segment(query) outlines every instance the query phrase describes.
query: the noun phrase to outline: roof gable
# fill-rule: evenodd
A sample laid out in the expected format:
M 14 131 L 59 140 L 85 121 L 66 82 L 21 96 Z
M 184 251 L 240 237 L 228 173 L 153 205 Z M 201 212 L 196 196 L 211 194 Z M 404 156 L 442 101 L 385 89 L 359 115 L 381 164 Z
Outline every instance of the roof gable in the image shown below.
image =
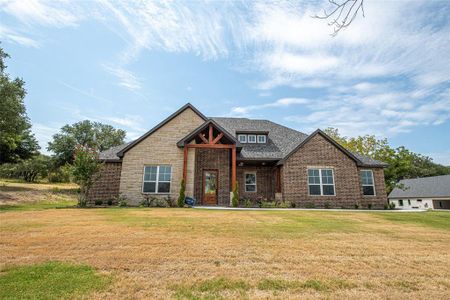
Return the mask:
M 118 155 L 116 156 L 123 157 L 124 153 L 131 149 L 132 148 L 140 142 L 162 127 L 187 109 L 191 109 L 193 111 L 201 118 L 206 121 L 209 119 L 205 116 L 191 104 L 187 103 L 175 112 L 154 127 L 150 130 L 137 139 L 130 143 L 116 154 Z
M 302 147 L 306 144 L 314 137 L 317 135 L 320 135 L 337 148 L 358 164 L 362 164 L 362 162 L 352 153 L 339 144 L 321 130 L 319 129 L 318 129 L 312 133 L 288 154 L 281 160 L 278 163 L 278 165 L 284 164 L 285 161 Z
M 212 119 L 208 119 L 208 120 L 186 136 L 177 143 L 178 148 L 179 147 L 184 147 L 185 144 L 190 142 L 193 139 L 201 132 L 207 128 L 210 124 L 218 130 L 223 133 L 223 134 L 231 143 L 236 145 L 237 147 L 241 146 L 237 139 L 231 134 Z

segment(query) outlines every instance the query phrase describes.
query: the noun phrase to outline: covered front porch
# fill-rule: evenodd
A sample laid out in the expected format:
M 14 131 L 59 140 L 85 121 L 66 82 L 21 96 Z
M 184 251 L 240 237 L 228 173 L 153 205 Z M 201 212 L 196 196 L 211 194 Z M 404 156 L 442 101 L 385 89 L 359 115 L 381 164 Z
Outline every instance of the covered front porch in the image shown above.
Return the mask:
M 195 198 L 198 205 L 217 206 L 231 206 L 232 190 L 238 185 L 239 198 L 254 201 L 271 199 L 275 199 L 276 194 L 281 192 L 279 176 L 279 170 L 275 165 L 275 161 L 243 161 L 238 159 L 241 146 L 237 140 L 223 129 L 215 122 L 211 120 L 206 122 L 178 143 L 178 146 L 183 148 L 184 152 L 183 171 L 183 179 L 186 185 L 186 195 Z

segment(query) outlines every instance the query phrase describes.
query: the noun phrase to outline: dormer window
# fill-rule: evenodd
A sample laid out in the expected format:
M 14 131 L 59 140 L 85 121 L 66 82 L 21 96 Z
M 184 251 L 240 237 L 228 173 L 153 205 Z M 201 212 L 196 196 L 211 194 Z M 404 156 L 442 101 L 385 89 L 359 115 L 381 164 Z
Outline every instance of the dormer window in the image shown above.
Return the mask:
M 239 142 L 242 143 L 247 143 L 247 135 L 243 134 L 239 134 L 238 137 Z
M 260 143 L 266 143 L 266 135 L 258 135 L 257 138 L 257 142 Z
M 247 140 L 248 138 L 248 143 L 255 143 L 257 142 L 256 139 L 257 136 L 255 135 L 249 134 Z

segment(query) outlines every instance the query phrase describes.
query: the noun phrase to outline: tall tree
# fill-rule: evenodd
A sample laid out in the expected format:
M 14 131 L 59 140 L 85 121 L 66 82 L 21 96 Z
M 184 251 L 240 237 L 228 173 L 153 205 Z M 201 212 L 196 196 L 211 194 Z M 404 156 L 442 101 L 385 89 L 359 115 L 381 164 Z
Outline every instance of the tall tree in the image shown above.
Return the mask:
M 63 165 L 67 163 L 72 163 L 74 158 L 74 153 L 77 146 L 80 146 L 92 149 L 96 151 L 103 151 L 111 147 L 123 144 L 126 133 L 124 130 L 116 129 L 110 125 L 103 124 L 98 122 L 92 122 L 88 120 L 84 120 L 70 125 L 66 125 L 61 128 L 60 132 L 53 136 L 53 141 L 49 143 L 48 150 L 53 152 L 57 160 L 58 164 Z
M 26 113 L 26 109 L 24 103 L 24 98 L 26 94 L 24 86 L 25 84 L 23 80 L 19 78 L 11 79 L 5 71 L 7 67 L 4 60 L 10 56 L 0 47 L 0 137 L 0 163 L 11 162 L 15 162 L 21 159 L 27 159 L 38 153 L 39 146 L 34 136 L 31 131 L 31 125 Z
M 348 150 L 388 163 L 390 165 L 384 170 L 387 190 L 389 192 L 393 189 L 399 180 L 406 178 L 412 178 L 450 174 L 450 167 L 444 166 L 433 162 L 431 158 L 411 151 L 402 146 L 395 149 L 391 147 L 386 139 L 377 139 L 374 135 L 369 135 L 354 137 L 350 137 L 342 136 L 336 128 L 326 128 L 325 132 Z

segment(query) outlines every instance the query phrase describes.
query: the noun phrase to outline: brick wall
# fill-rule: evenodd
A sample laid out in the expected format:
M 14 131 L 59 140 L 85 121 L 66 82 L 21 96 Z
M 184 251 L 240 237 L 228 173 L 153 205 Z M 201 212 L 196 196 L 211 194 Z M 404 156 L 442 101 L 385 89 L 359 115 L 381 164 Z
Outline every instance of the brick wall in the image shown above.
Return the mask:
M 203 170 L 218 170 L 218 206 L 230 206 L 230 173 L 230 149 L 203 149 L 199 148 L 195 149 L 196 153 L 195 158 L 195 175 L 194 194 L 196 199 L 202 203 L 203 193 Z
M 155 165 L 166 164 L 172 166 L 172 175 L 170 191 L 170 196 L 174 199 L 178 198 L 183 169 L 183 161 L 184 157 L 183 150 L 177 147 L 176 143 L 199 126 L 204 123 L 204 120 L 192 110 L 189 108 L 182 112 L 163 126 L 129 150 L 125 154 L 123 158 L 120 185 L 120 193 L 127 198 L 129 205 L 137 205 L 143 200 L 142 187 L 143 173 L 145 165 Z M 165 198 L 169 194 L 158 194 L 154 197 Z
M 120 178 L 122 165 L 121 161 L 117 163 L 107 162 L 102 167 L 96 176 L 93 185 L 90 190 L 88 194 L 88 205 L 93 206 L 96 200 L 102 200 L 105 205 L 108 200 L 113 200 L 114 206 L 117 202 L 117 198 L 119 194 Z
M 361 185 L 361 195 L 362 197 L 361 204 L 363 208 L 367 208 L 370 202 L 374 207 L 383 208 L 384 204 L 387 203 L 387 196 L 385 188 L 384 172 L 383 168 L 371 168 L 359 167 L 358 170 L 371 170 L 373 171 L 375 190 L 375 196 L 364 196 L 362 190 L 362 182 Z
M 255 201 L 262 198 L 262 199 L 273 200 L 275 197 L 275 170 L 273 167 L 261 166 L 245 166 L 239 167 L 238 165 L 237 170 L 237 179 L 239 187 L 239 199 L 247 198 Z M 256 172 L 256 180 L 257 185 L 256 192 L 245 192 L 245 172 Z
M 299 207 L 303 207 L 311 205 L 318 207 L 324 207 L 327 203 L 332 207 L 341 208 L 339 207 L 352 208 L 357 204 L 361 207 L 367 207 L 369 200 L 373 208 L 382 208 L 386 202 L 386 195 L 384 191 L 383 170 L 379 168 L 374 168 L 374 174 L 377 193 L 376 197 L 363 197 L 362 192 L 362 187 L 360 181 L 359 170 L 355 162 L 331 143 L 318 134 L 296 152 L 288 158 L 283 167 L 282 172 L 282 184 L 283 198 L 288 201 L 295 202 Z M 335 196 L 310 196 L 308 192 L 307 173 L 307 167 L 325 167 L 334 169 L 335 189 Z

